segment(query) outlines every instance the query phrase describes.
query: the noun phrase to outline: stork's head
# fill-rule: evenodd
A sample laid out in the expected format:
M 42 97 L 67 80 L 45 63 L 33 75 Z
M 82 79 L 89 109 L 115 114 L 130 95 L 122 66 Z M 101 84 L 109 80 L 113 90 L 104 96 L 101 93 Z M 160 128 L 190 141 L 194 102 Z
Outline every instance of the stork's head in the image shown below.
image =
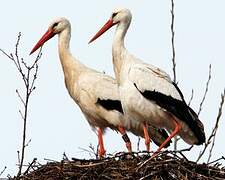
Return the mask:
M 30 53 L 31 55 L 34 52 L 46 42 L 57 34 L 58 34 L 64 30 L 68 28 L 70 28 L 70 23 L 66 18 L 62 17 L 60 18 L 58 18 L 53 21 L 49 26 L 48 30 L 46 32 L 37 43 L 34 47 Z
M 110 18 L 113 22 L 114 25 L 118 23 L 130 23 L 132 16 L 132 15 L 129 9 L 123 8 L 116 8 L 112 13 Z
M 89 42 L 90 43 L 92 42 L 99 37 L 105 32 L 112 27 L 117 24 L 123 25 L 125 26 L 124 29 L 127 29 L 129 27 L 132 17 L 132 15 L 129 9 L 123 8 L 116 8 L 112 13 L 109 20 L 106 23 L 96 34 Z

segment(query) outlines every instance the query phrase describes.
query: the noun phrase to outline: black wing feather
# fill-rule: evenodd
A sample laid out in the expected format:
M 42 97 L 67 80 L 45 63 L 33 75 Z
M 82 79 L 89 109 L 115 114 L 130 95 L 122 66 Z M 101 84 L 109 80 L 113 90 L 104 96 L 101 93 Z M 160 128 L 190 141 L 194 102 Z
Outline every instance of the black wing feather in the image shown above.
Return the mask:
M 108 110 L 116 110 L 123 114 L 123 111 L 121 101 L 117 100 L 105 99 L 101 99 L 99 97 L 96 103 L 96 104 L 100 105 L 104 108 Z
M 174 115 L 179 119 L 185 122 L 193 132 L 197 138 L 198 140 L 197 145 L 205 142 L 205 135 L 203 126 L 201 122 L 198 118 L 197 114 L 185 103 L 183 96 L 180 90 L 176 84 L 174 82 L 173 84 L 179 93 L 182 99 L 182 101 L 174 98 L 170 96 L 168 96 L 156 91 L 151 91 L 147 90 L 143 92 L 140 91 L 137 87 L 135 83 L 134 84 L 134 85 L 137 89 L 145 98 L 155 102 L 157 105 L 165 109 L 169 112 L 170 112 Z

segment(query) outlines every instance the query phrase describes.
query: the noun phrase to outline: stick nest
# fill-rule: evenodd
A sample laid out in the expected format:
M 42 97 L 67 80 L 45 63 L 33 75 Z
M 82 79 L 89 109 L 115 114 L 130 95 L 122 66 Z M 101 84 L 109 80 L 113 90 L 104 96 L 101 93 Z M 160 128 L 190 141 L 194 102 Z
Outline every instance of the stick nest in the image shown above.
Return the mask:
M 104 159 L 98 159 L 100 160 L 92 159 L 88 160 L 72 158 L 72 160 L 65 159 L 60 162 L 53 161 L 46 164 L 42 165 L 35 163 L 29 167 L 25 173 L 16 179 L 31 180 L 45 180 L 78 179 L 82 180 L 87 179 L 100 179 L 111 180 L 118 179 L 123 180 L 134 179 L 138 179 L 145 180 L 143 179 L 166 180 L 180 180 L 199 179 L 197 180 L 206 179 L 210 179 L 214 180 L 219 179 L 225 179 L 225 167 L 221 167 L 222 165 L 219 160 L 212 163 L 206 164 L 198 164 L 194 162 L 188 160 L 181 152 L 177 153 L 170 151 L 166 151 L 158 155 L 158 156 L 147 162 L 145 161 L 150 158 L 150 154 L 145 152 L 140 152 L 131 154 L 127 153 L 119 153 L 113 156 L 108 157 Z M 223 156 L 220 160 L 225 160 Z

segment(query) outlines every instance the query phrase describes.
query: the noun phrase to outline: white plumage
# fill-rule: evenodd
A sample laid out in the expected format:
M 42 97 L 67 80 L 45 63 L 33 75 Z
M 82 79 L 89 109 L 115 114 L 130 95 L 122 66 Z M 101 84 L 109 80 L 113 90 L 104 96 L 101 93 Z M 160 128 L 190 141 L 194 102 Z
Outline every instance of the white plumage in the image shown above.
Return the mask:
M 147 123 L 160 128 L 166 128 L 171 134 L 163 144 L 159 148 L 157 152 L 161 150 L 168 141 L 176 134 L 180 135 L 184 140 L 186 142 L 190 144 L 201 144 L 205 142 L 205 135 L 203 125 L 196 114 L 185 102 L 182 94 L 177 85 L 172 82 L 168 74 L 160 69 L 145 63 L 128 52 L 124 45 L 124 38 L 132 18 L 131 12 L 127 9 L 121 8 L 117 8 L 112 14 L 108 22 L 97 33 L 89 42 L 93 41 L 114 25 L 117 25 L 113 41 L 112 50 L 114 70 L 119 88 L 122 105 L 126 116 L 126 126 L 133 128 L 138 122 Z
M 80 108 L 85 116 L 90 125 L 94 128 L 98 127 L 99 151 L 99 155 L 102 156 L 105 154 L 105 150 L 102 137 L 102 134 L 105 128 L 110 128 L 118 131 L 122 134 L 127 146 L 128 150 L 131 151 L 131 144 L 129 139 L 125 132 L 124 125 L 124 119 L 123 112 L 120 100 L 119 95 L 118 87 L 116 81 L 111 77 L 87 67 L 80 62 L 72 56 L 70 52 L 69 47 L 71 32 L 71 27 L 70 23 L 67 19 L 63 18 L 59 18 L 51 23 L 47 31 L 35 46 L 32 50 L 31 53 L 35 51 L 47 41 L 55 35 L 58 34 L 59 36 L 58 43 L 58 47 L 59 55 L 63 70 L 65 79 L 65 84 L 68 91 L 70 95 Z M 158 130 L 150 126 L 149 128 L 150 133 L 154 136 L 153 140 L 159 145 L 164 141 L 167 136 L 164 132 Z M 129 130 L 135 134 L 144 137 L 141 124 L 133 128 Z

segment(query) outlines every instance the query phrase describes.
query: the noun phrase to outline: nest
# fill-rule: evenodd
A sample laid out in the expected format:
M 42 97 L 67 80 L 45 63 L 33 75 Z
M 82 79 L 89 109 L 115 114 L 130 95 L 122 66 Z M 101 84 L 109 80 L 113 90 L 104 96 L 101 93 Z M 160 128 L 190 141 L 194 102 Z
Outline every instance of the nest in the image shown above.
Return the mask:
M 28 170 L 18 179 L 29 180 L 42 180 L 81 179 L 79 180 L 88 179 L 101 179 L 110 180 L 121 179 L 119 180 L 138 179 L 143 180 L 147 179 L 162 180 L 166 179 L 173 180 L 206 179 L 210 179 L 214 180 L 219 179 L 225 179 L 225 169 L 218 160 L 213 163 L 207 164 L 198 164 L 194 162 L 188 160 L 181 152 L 177 153 L 166 151 L 161 153 L 156 157 L 149 161 L 150 155 L 149 153 L 143 152 L 128 154 L 130 153 L 119 153 L 113 156 L 98 160 L 94 159 L 87 160 L 81 159 L 72 158 L 72 160 L 65 159 L 60 162 L 49 162 L 44 165 L 30 165 Z M 220 158 L 220 160 L 223 159 L 224 161 L 224 157 Z

